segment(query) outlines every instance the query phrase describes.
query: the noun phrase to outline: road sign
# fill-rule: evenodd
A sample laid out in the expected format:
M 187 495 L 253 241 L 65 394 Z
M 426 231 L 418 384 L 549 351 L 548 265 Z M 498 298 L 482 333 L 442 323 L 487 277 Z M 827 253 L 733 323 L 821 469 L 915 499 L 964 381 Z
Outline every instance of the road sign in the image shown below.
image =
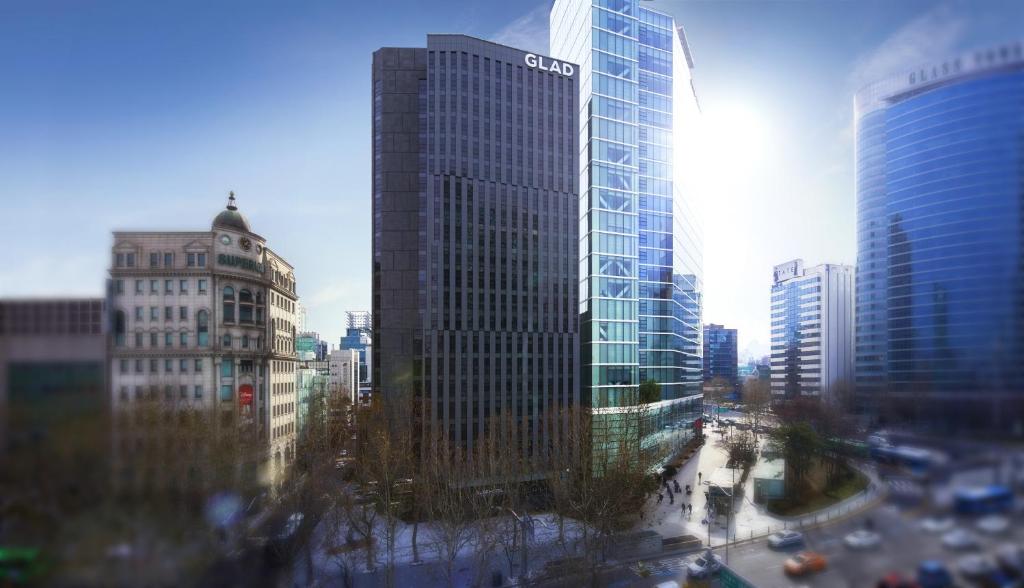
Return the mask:
M 726 565 L 723 565 L 720 572 L 719 579 L 720 586 L 723 588 L 755 588 L 755 586 L 740 576 Z

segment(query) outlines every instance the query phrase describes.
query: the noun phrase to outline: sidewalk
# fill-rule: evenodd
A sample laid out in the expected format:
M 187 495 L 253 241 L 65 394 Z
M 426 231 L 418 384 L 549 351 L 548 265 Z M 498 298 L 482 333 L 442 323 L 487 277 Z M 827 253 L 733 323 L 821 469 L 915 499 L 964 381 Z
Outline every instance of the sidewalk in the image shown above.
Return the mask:
M 675 501 L 671 504 L 667 494 L 659 505 L 656 493 L 649 502 L 643 520 L 637 520 L 634 530 L 653 529 L 666 538 L 692 534 L 709 545 L 709 528 L 701 523 L 705 513 L 705 485 L 698 485 L 698 479 L 705 480 L 718 468 L 726 466 L 728 453 L 721 445 L 717 428 L 709 428 L 707 441 L 690 460 L 681 467 L 675 478 L 683 489 L 688 484 L 693 487 L 693 494 L 688 498 L 684 492 L 675 494 Z M 736 508 L 732 518 L 728 538 L 732 541 L 746 540 L 767 535 L 780 529 L 811 525 L 838 518 L 874 502 L 880 494 L 883 487 L 873 470 L 860 468 L 871 480 L 867 490 L 820 511 L 797 517 L 780 517 L 767 512 L 765 506 L 753 503 L 753 476 L 747 476 L 742 497 L 737 496 Z M 727 541 L 724 516 L 719 516 L 710 529 L 710 546 L 723 545 Z M 693 503 L 692 515 L 682 516 L 681 503 Z

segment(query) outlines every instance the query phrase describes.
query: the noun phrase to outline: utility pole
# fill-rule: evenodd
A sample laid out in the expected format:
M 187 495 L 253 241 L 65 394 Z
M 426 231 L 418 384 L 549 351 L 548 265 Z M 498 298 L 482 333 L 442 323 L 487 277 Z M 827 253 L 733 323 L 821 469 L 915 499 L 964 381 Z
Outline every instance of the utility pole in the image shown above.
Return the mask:
M 729 511 L 727 515 L 726 538 L 726 562 L 728 565 L 729 559 L 729 534 L 734 506 L 735 482 L 735 467 L 731 468 L 732 476 L 732 484 L 730 487 L 730 502 Z

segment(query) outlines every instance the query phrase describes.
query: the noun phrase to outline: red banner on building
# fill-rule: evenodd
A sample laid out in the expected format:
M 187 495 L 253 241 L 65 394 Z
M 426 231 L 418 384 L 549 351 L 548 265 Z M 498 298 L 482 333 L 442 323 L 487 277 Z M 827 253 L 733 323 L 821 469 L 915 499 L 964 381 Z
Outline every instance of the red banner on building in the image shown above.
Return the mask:
M 246 384 L 239 387 L 239 400 L 241 405 L 247 406 L 252 404 L 253 400 L 253 386 Z

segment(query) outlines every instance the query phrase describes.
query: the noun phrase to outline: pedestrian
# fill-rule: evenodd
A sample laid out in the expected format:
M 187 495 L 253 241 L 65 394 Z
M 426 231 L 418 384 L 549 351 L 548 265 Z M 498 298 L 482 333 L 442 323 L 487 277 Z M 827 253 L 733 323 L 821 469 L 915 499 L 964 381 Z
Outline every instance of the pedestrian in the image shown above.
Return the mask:
M 658 504 L 662 503 L 664 496 L 660 491 L 658 494 Z
M 688 514 L 692 516 L 692 513 L 693 507 L 691 502 L 688 506 Z
M 684 516 L 685 516 L 687 510 L 687 506 L 686 503 L 681 502 L 681 515 Z
M 670 500 L 670 504 L 674 504 L 674 496 L 670 491 L 669 496 Z
M 699 484 L 702 483 L 702 473 L 700 472 L 698 472 L 698 482 Z

